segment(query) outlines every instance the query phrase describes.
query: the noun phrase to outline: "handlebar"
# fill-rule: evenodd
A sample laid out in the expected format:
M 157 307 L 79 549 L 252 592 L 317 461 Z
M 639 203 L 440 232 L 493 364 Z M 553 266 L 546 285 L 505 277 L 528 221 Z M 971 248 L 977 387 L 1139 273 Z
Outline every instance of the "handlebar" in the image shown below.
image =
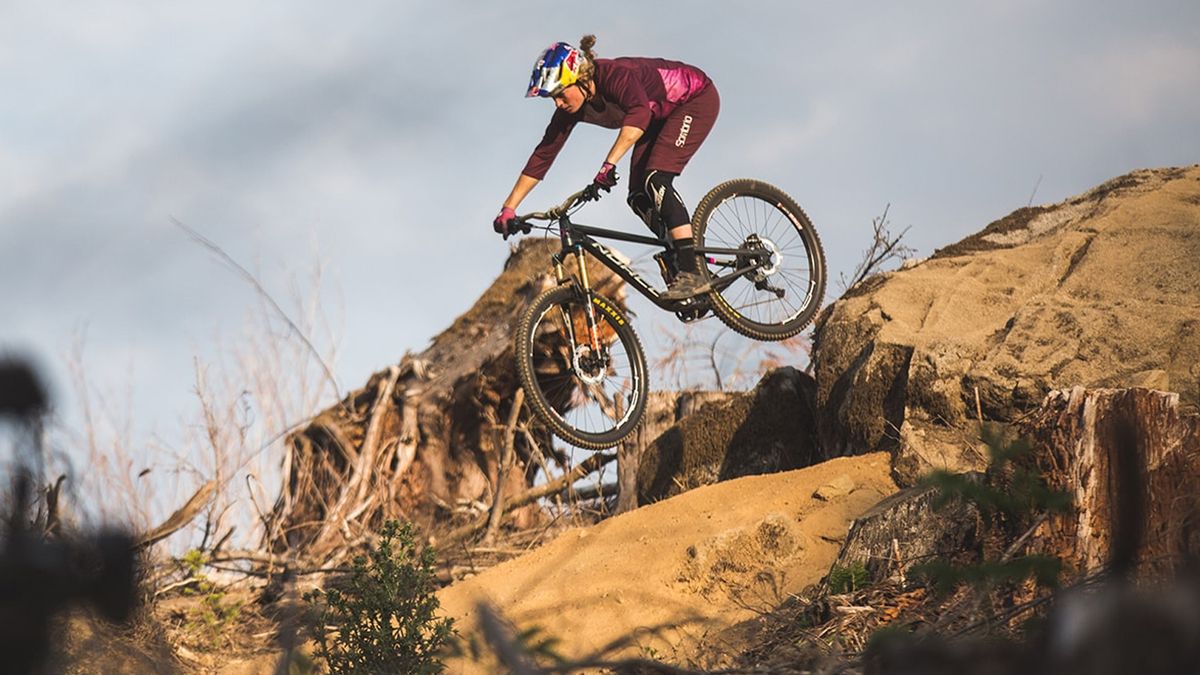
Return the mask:
M 530 221 L 554 221 L 563 218 L 573 208 L 589 201 L 597 201 L 601 196 L 596 184 L 590 184 L 581 190 L 570 195 L 560 204 L 544 211 L 533 212 L 518 216 L 517 220 L 522 223 Z

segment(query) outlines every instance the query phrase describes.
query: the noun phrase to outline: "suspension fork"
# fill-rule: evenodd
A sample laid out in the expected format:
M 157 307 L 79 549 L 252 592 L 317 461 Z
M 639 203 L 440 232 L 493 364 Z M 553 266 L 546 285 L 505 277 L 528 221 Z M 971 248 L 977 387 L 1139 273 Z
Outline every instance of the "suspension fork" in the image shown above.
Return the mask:
M 582 245 L 576 244 L 573 248 L 577 261 L 580 284 L 584 297 L 587 310 L 586 315 L 589 342 L 596 355 L 601 351 L 598 326 L 592 300 L 593 296 L 586 268 L 586 256 Z

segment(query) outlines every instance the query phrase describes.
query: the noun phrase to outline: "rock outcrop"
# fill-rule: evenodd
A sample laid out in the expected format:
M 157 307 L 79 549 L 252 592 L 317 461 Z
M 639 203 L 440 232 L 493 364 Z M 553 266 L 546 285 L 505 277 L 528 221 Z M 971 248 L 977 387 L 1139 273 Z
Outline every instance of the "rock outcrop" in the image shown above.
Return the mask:
M 1036 408 L 1050 390 L 1069 387 L 1151 387 L 1177 393 L 1185 406 L 1200 403 L 1200 231 L 1200 166 L 1187 168 L 1135 171 L 1057 205 L 1021 209 L 920 263 L 861 282 L 821 316 L 816 329 L 814 354 L 819 445 L 827 457 L 881 450 L 893 451 L 897 482 L 910 486 L 928 469 L 978 470 L 986 459 L 974 432 L 980 419 L 1009 422 Z
M 768 372 L 753 391 L 730 393 L 714 398 L 661 433 L 644 451 L 638 472 L 638 493 L 641 504 L 656 501 L 702 485 L 744 476 L 776 472 L 809 466 L 818 460 L 813 419 L 815 384 L 811 377 L 789 366 Z

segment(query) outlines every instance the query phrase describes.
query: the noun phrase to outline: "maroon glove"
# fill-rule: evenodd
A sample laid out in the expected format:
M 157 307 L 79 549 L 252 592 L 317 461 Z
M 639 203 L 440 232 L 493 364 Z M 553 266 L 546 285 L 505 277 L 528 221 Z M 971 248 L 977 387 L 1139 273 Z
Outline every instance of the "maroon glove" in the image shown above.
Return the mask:
M 493 221 L 493 225 L 494 231 L 502 235 L 503 239 L 505 240 L 519 229 L 516 216 L 515 210 L 506 206 L 502 208 L 500 212 Z
M 607 161 L 603 163 L 601 168 L 594 178 L 593 183 L 597 187 L 606 191 L 611 191 L 612 188 L 617 185 L 618 180 L 618 176 L 615 165 Z

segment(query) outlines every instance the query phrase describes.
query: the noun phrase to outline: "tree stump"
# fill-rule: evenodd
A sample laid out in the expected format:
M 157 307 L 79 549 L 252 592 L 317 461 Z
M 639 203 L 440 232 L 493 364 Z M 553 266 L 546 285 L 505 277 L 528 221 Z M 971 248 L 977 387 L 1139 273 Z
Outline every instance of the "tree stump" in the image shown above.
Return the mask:
M 531 300 L 555 283 L 549 257 L 560 248 L 557 239 L 526 239 L 515 248 L 499 277 L 472 306 L 418 354 L 406 354 L 399 363 L 373 375 L 367 383 L 287 437 L 282 493 L 267 520 L 266 548 L 276 552 L 299 552 L 322 560 L 364 541 L 388 518 L 414 521 L 429 533 L 487 511 L 495 492 L 494 477 L 503 474 L 505 495 L 518 496 L 530 487 L 537 469 L 530 464 L 535 449 L 553 455 L 549 433 L 530 418 L 527 410 L 517 411 L 517 426 L 531 433 L 516 433 L 513 441 L 514 463 L 509 471 L 499 472 L 500 439 L 518 384 L 513 351 L 512 326 Z M 587 272 L 594 288 L 623 306 L 624 282 L 590 258 Z M 535 506 L 516 516 L 519 525 L 528 525 L 538 514 Z

